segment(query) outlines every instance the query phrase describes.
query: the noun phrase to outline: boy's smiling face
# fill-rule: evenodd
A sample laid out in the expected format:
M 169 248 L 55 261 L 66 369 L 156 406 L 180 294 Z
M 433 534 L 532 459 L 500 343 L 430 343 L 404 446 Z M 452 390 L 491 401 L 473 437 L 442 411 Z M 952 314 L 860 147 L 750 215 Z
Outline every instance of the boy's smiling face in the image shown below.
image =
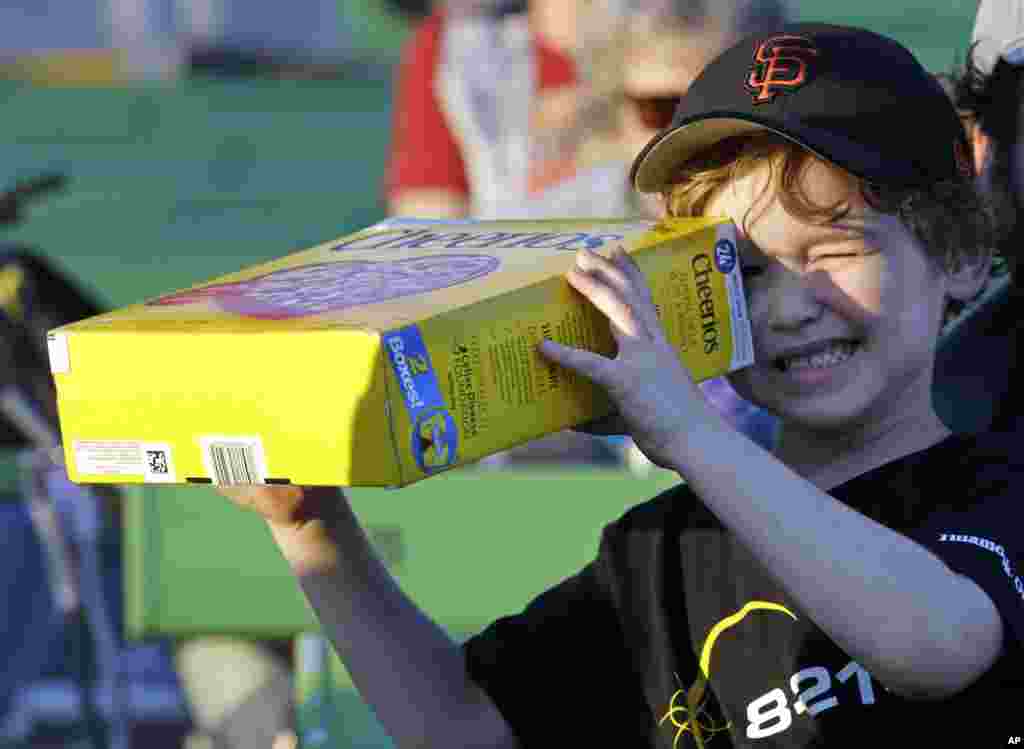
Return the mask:
M 780 416 L 785 427 L 816 434 L 862 432 L 867 436 L 889 425 L 932 419 L 931 386 L 935 349 L 948 289 L 945 274 L 939 273 L 908 230 L 894 217 L 877 213 L 866 204 L 852 177 L 815 159 L 803 173 L 803 191 L 812 204 L 829 206 L 845 199 L 851 208 L 846 216 L 833 224 L 816 225 L 788 214 L 772 188 L 765 190 L 770 169 L 767 163 L 715 191 L 703 211 L 705 215 L 728 215 L 741 227 L 746 214 L 749 237 L 741 235 L 741 250 L 757 363 L 728 377 L 738 394 Z M 796 347 L 833 342 L 823 356 L 799 359 L 781 358 Z

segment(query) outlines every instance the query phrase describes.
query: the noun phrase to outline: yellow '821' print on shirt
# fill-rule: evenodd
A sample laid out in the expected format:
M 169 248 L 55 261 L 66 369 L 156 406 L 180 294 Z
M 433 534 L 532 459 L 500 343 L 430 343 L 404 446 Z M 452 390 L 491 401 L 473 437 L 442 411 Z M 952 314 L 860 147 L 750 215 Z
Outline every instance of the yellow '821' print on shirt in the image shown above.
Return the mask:
M 788 696 L 782 689 L 777 687 L 750 702 L 746 709 L 747 724 L 745 733 L 748 738 L 755 739 L 765 738 L 786 731 L 793 724 L 793 714 L 814 716 L 837 705 L 839 699 L 829 694 L 832 686 L 832 675 L 823 666 L 813 666 L 802 669 L 790 677 L 788 686 L 797 700 L 790 705 Z M 710 630 L 701 648 L 700 674 L 696 682 L 687 690 L 678 690 L 672 697 L 668 709 L 659 722 L 659 726 L 669 720 L 676 729 L 673 748 L 686 732 L 692 733 L 699 747 L 704 747 L 704 739 L 729 728 L 731 723 L 721 726 L 702 723 L 700 719 L 705 710 L 704 700 L 707 681 L 710 676 L 712 651 L 718 638 L 754 611 L 767 611 L 783 613 L 796 621 L 796 615 L 782 604 L 765 601 L 750 601 L 738 611 L 717 622 Z M 861 704 L 873 704 L 875 700 L 871 675 L 855 661 L 851 661 L 834 676 L 841 684 L 856 675 Z M 685 698 L 685 705 L 676 703 Z M 679 716 L 687 718 L 679 723 Z
M 710 630 L 703 644 L 699 666 L 700 673 L 695 683 L 687 690 L 680 690 L 673 694 L 668 710 L 659 722 L 659 726 L 668 718 L 677 731 L 673 741 L 673 747 L 687 731 L 692 733 L 699 747 L 704 747 L 703 733 L 707 732 L 709 736 L 729 728 L 731 723 L 721 727 L 701 724 L 699 720 L 701 714 L 705 709 L 703 700 L 711 667 L 711 658 L 714 646 L 719 637 L 730 628 L 742 621 L 753 611 L 770 611 L 783 613 L 794 620 L 798 619 L 789 609 L 778 603 L 754 600 L 747 603 L 738 611 L 717 622 Z M 685 695 L 686 705 L 677 705 L 676 700 Z M 677 721 L 677 714 L 690 717 L 681 723 Z
M 746 736 L 752 739 L 764 738 L 784 731 L 792 725 L 794 711 L 797 715 L 807 714 L 813 716 L 838 705 L 836 696 L 829 696 L 811 704 L 811 700 L 828 694 L 831 688 L 831 675 L 825 667 L 815 666 L 802 669 L 790 677 L 789 686 L 796 698 L 791 710 L 786 692 L 777 687 L 748 704 L 746 713 L 748 721 Z M 845 682 L 852 676 L 856 675 L 861 704 L 867 705 L 875 702 L 871 675 L 855 661 L 851 661 L 835 675 L 840 682 Z M 801 686 L 807 683 L 811 684 L 801 691 Z

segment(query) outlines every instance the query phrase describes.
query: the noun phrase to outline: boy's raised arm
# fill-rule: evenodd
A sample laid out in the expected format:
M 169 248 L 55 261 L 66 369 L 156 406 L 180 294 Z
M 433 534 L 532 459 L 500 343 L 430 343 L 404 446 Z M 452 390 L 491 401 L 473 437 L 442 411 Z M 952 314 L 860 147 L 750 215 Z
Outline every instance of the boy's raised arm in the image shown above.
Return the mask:
M 973 580 L 953 572 L 937 555 L 913 540 L 846 505 L 791 470 L 771 454 L 724 423 L 718 416 L 705 411 L 706 418 L 695 420 L 686 440 L 679 443 L 675 464 L 698 497 L 783 586 L 824 632 L 888 689 L 907 699 L 944 699 L 962 690 L 988 670 L 999 656 L 1003 640 L 1002 622 L 992 600 Z
M 329 638 L 356 685 L 398 747 L 453 746 L 514 747 L 518 745 L 510 727 L 485 693 L 468 676 L 461 648 L 403 593 L 374 551 L 342 491 L 333 487 L 257 486 L 222 486 L 217 490 L 237 504 L 261 514 L 315 612 L 325 635 Z

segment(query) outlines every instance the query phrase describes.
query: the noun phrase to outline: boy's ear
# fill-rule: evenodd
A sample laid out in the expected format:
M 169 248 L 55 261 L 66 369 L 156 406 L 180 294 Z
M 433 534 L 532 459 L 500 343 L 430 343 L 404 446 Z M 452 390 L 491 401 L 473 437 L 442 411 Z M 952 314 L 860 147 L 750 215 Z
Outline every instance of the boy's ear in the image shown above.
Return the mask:
M 982 291 L 989 276 L 993 261 L 993 254 L 991 250 L 987 250 L 974 257 L 970 257 L 960 254 L 952 258 L 947 262 L 946 271 L 947 289 L 950 297 L 959 301 L 966 302 L 972 300 Z

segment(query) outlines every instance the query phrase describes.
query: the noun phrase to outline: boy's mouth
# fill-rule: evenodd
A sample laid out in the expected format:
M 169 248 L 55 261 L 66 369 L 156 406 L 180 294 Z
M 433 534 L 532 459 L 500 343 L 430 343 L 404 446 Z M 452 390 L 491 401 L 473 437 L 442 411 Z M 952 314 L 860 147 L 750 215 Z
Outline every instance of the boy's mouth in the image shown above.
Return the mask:
M 808 369 L 827 369 L 838 365 L 846 361 L 858 352 L 863 342 L 859 339 L 848 338 L 825 341 L 820 344 L 804 347 L 798 352 L 777 357 L 772 360 L 772 365 L 780 372 Z

